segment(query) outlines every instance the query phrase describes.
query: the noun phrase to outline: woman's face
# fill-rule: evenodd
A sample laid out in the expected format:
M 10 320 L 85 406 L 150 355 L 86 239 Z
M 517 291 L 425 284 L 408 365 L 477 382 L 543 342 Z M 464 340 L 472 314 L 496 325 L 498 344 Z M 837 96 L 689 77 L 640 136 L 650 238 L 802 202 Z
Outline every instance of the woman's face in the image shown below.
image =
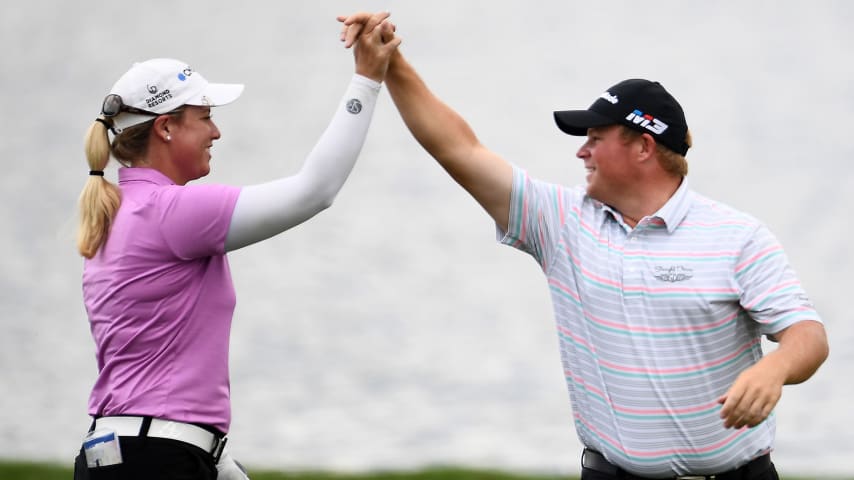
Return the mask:
M 169 133 L 171 137 L 170 146 L 171 158 L 178 176 L 175 182 L 182 185 L 188 182 L 205 176 L 210 172 L 211 148 L 214 141 L 220 138 L 221 134 L 212 119 L 210 107 L 196 106 L 186 106 L 184 110 L 171 129 Z

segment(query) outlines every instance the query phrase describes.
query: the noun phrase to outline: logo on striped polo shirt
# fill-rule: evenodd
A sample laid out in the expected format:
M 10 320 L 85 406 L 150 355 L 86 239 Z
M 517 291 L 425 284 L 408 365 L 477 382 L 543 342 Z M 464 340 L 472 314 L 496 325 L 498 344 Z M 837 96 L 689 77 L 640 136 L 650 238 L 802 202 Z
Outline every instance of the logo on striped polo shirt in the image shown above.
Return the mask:
M 654 277 L 659 280 L 674 283 L 688 280 L 693 278 L 693 270 L 687 267 L 679 265 L 674 265 L 672 266 L 655 266 L 654 271 Z

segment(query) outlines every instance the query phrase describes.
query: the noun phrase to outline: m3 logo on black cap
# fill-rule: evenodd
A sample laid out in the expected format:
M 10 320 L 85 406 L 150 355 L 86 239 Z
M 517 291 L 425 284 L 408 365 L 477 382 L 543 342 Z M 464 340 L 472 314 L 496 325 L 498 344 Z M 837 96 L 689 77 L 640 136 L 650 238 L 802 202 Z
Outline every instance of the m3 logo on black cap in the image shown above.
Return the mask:
M 659 120 L 648 114 L 645 114 L 639 110 L 636 109 L 626 117 L 626 120 L 630 121 L 637 125 L 639 125 L 651 131 L 656 134 L 661 134 L 668 128 L 667 124 Z

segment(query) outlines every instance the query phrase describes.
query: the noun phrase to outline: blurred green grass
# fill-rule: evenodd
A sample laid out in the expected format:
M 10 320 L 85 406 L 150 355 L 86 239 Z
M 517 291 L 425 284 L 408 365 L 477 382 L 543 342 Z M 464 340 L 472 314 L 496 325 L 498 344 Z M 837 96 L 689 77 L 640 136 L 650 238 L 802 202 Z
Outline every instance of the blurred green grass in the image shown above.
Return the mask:
M 521 474 L 499 471 L 449 467 L 426 468 L 412 471 L 381 471 L 358 473 L 352 473 L 325 471 L 273 471 L 257 470 L 248 466 L 251 480 L 578 480 L 578 477 L 541 474 Z M 49 463 L 27 462 L 0 460 L 0 480 L 71 480 L 73 476 L 71 465 L 66 466 Z
M 427 468 L 410 471 L 380 471 L 360 473 L 329 472 L 323 471 L 273 471 L 255 470 L 250 467 L 251 480 L 578 480 L 578 476 L 563 476 L 559 475 L 515 473 L 497 470 L 444 467 Z M 23 462 L 8 460 L 0 460 L 0 480 L 71 480 L 73 476 L 71 465 L 65 466 L 51 463 Z M 781 480 L 816 480 L 820 477 L 803 477 L 781 476 Z M 854 480 L 854 475 L 844 477 L 822 477 L 828 480 Z

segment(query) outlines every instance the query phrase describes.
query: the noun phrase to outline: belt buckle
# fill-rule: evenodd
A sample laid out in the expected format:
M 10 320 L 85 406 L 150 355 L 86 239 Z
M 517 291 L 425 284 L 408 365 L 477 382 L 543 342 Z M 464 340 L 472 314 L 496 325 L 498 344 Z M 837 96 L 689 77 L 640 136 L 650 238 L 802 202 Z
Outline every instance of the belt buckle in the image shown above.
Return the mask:
M 583 468 L 591 468 L 591 464 L 587 462 L 589 457 L 588 449 L 585 448 L 582 453 L 581 462 Z

